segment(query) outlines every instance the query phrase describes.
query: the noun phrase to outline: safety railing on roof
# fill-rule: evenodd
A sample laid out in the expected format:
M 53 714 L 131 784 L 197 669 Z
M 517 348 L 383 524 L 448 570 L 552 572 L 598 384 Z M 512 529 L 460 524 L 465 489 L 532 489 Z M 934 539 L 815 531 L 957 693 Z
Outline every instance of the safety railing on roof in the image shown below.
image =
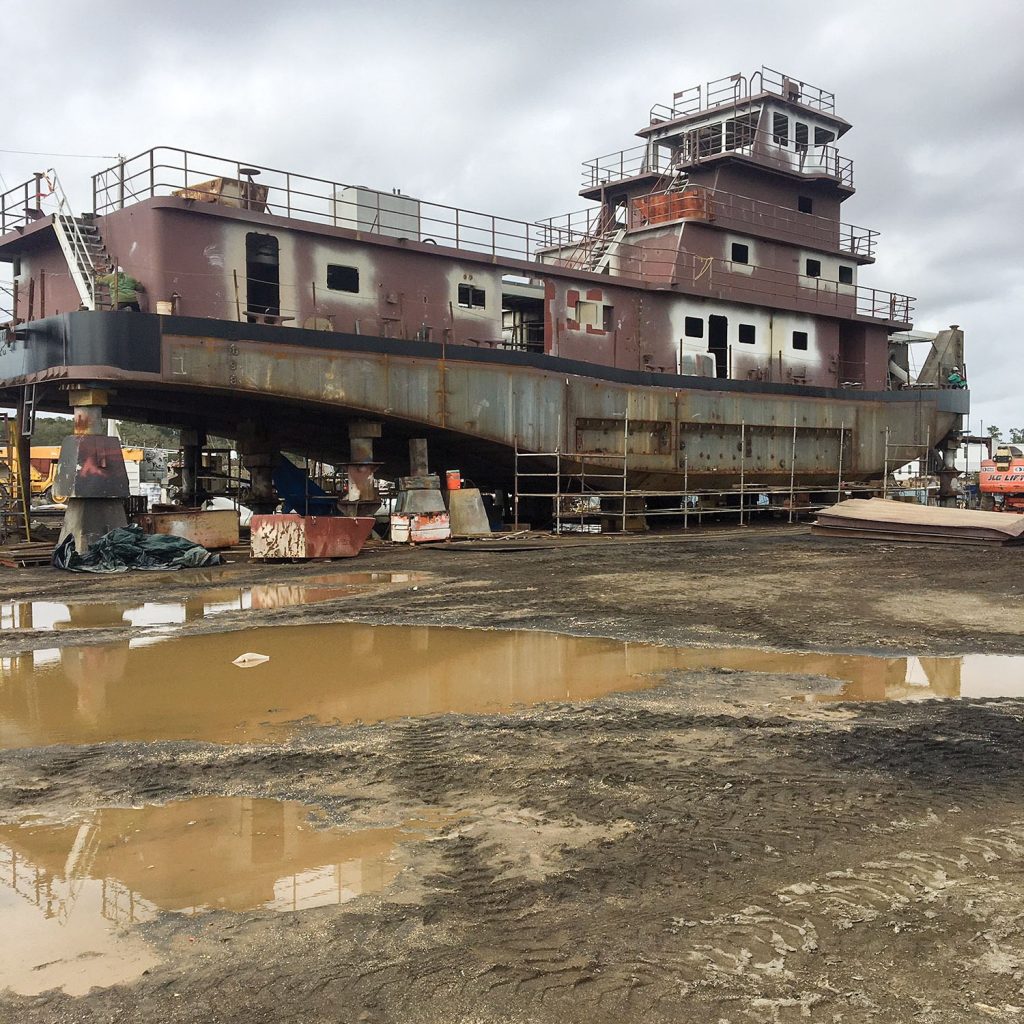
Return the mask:
M 0 194 L 0 236 L 28 225 L 46 215 L 42 208 L 42 204 L 53 192 L 52 184 L 48 181 L 46 173 L 40 171 L 30 179 Z
M 599 156 L 583 163 L 582 182 L 584 188 L 590 188 L 650 173 L 662 175 L 670 173 L 672 169 L 671 156 L 662 149 L 641 145 L 612 153 Z
M 835 146 L 794 141 L 757 127 L 743 116 L 702 125 L 681 135 L 671 153 L 666 151 L 667 145 L 643 145 L 586 161 L 583 165 L 583 188 L 591 188 L 624 180 L 649 172 L 667 174 L 727 155 L 743 156 L 769 167 L 810 177 L 828 177 L 847 187 L 853 188 L 853 160 L 841 155 Z
M 616 242 L 608 261 L 608 273 L 614 276 L 676 286 L 685 291 L 720 296 L 724 287 L 736 301 L 779 308 L 795 308 L 847 317 L 863 317 L 888 323 L 911 324 L 914 299 L 910 296 L 754 264 L 737 265 L 733 260 L 699 255 L 671 246 L 621 240 Z M 541 261 L 575 270 L 591 270 L 588 258 L 602 239 L 598 237 L 539 253 Z
M 674 92 L 671 104 L 655 104 L 650 111 L 650 124 L 670 121 L 724 105 L 740 103 L 763 93 L 769 93 L 820 111 L 835 113 L 835 94 L 769 68 L 763 66 L 748 78 L 740 73 Z
M 690 185 L 683 189 L 656 191 L 632 200 L 629 211 L 629 227 L 634 230 L 672 220 L 691 219 L 717 222 L 720 227 L 744 229 L 767 233 L 772 237 L 795 244 L 820 246 L 825 249 L 840 251 L 859 258 L 874 258 L 877 231 L 834 221 L 828 218 L 721 190 Z M 577 213 L 576 217 L 576 223 L 583 223 L 583 217 Z
M 539 247 L 572 243 L 576 237 L 573 231 L 424 201 L 395 192 L 386 192 L 170 147 L 157 147 L 114 165 L 93 177 L 93 210 L 98 215 L 108 214 L 125 206 L 155 197 L 173 196 L 198 203 L 210 202 L 250 211 L 395 238 L 427 243 L 508 258 L 531 259 Z

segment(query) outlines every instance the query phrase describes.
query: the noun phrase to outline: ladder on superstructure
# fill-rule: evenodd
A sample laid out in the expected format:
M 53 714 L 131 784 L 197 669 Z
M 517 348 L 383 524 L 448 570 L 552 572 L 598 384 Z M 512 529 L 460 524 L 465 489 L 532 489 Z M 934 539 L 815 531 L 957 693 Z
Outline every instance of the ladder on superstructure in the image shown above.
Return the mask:
M 90 310 L 110 308 L 113 302 L 109 287 L 99 279 L 113 267 L 92 213 L 75 216 L 56 174 L 53 170 L 47 172 L 45 179 L 56 202 L 57 209 L 53 217 L 53 228 L 84 308 Z
M 30 497 L 31 479 L 23 480 L 19 457 L 20 438 L 17 418 L 4 411 L 0 416 L 0 428 L 4 445 L 3 456 L 0 460 L 0 540 L 6 541 L 13 533 L 20 533 L 26 542 L 31 542 L 30 511 Z M 34 405 L 34 393 L 31 399 Z

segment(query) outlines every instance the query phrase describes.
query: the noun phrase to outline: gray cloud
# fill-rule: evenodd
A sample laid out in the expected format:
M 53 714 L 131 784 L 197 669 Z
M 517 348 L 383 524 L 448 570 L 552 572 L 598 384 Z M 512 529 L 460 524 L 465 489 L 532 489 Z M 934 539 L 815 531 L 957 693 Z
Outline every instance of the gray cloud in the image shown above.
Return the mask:
M 530 220 L 578 208 L 579 162 L 632 144 L 651 107 L 682 87 L 767 64 L 836 92 L 838 112 L 855 124 L 840 146 L 855 162 L 858 193 L 846 206 L 843 219 L 880 230 L 879 263 L 862 278 L 869 284 L 917 295 L 917 325 L 933 330 L 955 321 L 965 326 L 975 408 L 972 420 L 1024 426 L 1024 410 L 1014 378 L 1024 200 L 1024 42 L 1024 6 L 1009 0 L 910 2 L 868 0 L 818 13 L 803 0 L 698 7 L 670 0 L 457 3 L 442 0 L 356 2 L 138 3 L 124 11 L 61 0 L 46 6 L 47 25 L 29 4 L 5 12 L 7 40 L 47 40 L 44 74 L 13 76 L 2 148 L 77 153 L 129 153 L 166 143 L 333 179 L 401 190 L 436 201 Z M 90 204 L 89 177 L 105 162 L 0 154 L 0 174 L 12 186 L 43 165 L 55 164 L 78 206 Z

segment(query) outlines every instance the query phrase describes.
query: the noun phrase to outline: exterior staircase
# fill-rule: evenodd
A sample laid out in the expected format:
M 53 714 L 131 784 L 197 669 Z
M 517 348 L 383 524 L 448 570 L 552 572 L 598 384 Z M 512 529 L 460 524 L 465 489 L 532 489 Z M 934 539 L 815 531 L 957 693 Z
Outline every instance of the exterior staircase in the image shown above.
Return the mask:
M 51 178 L 53 194 L 57 201 L 57 210 L 53 218 L 53 227 L 84 308 L 91 310 L 111 308 L 110 287 L 97 281 L 98 277 L 111 270 L 111 259 L 107 252 L 93 214 L 74 215 L 58 180 L 55 174 Z

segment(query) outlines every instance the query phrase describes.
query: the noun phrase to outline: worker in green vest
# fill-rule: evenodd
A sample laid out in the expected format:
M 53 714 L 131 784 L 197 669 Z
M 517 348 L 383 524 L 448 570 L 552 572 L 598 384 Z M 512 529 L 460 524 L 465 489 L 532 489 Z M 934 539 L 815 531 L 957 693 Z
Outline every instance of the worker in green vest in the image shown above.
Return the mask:
M 111 308 L 118 310 L 126 309 L 140 312 L 139 293 L 142 289 L 142 285 L 138 280 L 124 272 L 122 267 L 118 266 L 113 272 L 97 276 L 97 284 L 106 286 L 109 290 Z
M 947 385 L 952 388 L 962 389 L 967 387 L 966 379 L 961 373 L 959 367 L 954 366 L 947 377 Z

